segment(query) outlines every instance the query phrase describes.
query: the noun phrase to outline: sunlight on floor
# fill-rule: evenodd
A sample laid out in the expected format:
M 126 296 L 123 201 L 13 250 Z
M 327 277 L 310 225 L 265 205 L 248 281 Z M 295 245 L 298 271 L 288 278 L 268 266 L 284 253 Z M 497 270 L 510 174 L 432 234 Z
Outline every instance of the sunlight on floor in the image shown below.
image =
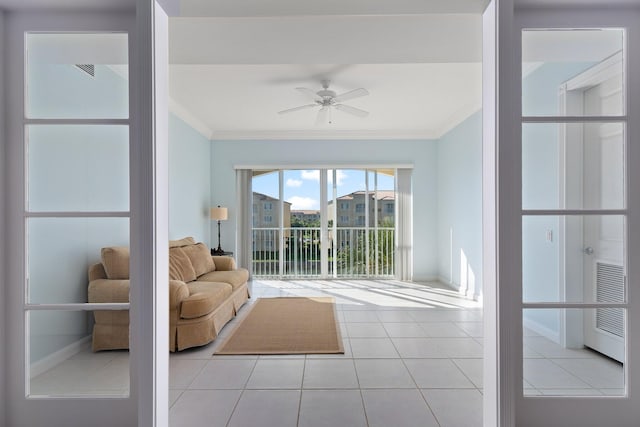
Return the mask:
M 261 280 L 250 283 L 252 297 L 212 344 L 170 354 L 170 414 L 172 427 L 211 425 L 212 412 L 223 426 L 293 426 L 312 425 L 321 418 L 331 425 L 368 426 L 386 425 L 391 415 L 394 426 L 419 426 L 480 425 L 482 414 L 482 389 L 483 326 L 481 303 L 462 297 L 457 291 L 438 283 L 410 283 L 393 280 Z M 214 351 L 244 317 L 258 298 L 288 296 L 334 296 L 345 350 L 345 355 L 248 356 L 213 356 Z M 529 395 L 619 395 L 625 392 L 622 365 L 587 349 L 566 349 L 527 329 L 524 335 L 524 394 Z M 128 351 L 110 351 L 93 353 L 87 348 L 31 381 L 32 395 L 124 395 L 128 388 Z

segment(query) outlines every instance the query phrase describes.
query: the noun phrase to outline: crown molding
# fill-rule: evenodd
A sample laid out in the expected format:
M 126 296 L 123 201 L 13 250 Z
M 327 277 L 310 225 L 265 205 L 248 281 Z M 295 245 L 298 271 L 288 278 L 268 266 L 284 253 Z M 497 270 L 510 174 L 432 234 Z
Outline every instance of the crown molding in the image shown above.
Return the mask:
M 409 131 L 383 130 L 356 130 L 352 131 L 348 130 L 325 131 L 313 130 L 293 130 L 291 131 L 214 131 L 211 136 L 210 140 L 321 140 L 385 140 L 389 139 L 408 140 L 428 140 L 437 139 L 439 135 L 429 130 Z
M 213 132 L 203 121 L 199 119 L 184 107 L 173 99 L 169 97 L 169 111 L 175 115 L 182 120 L 207 139 L 211 141 Z
M 436 139 L 440 139 L 446 134 L 464 121 L 476 112 L 480 111 L 482 106 L 481 103 L 472 103 L 464 106 L 448 117 L 440 127 L 439 130 L 436 134 Z

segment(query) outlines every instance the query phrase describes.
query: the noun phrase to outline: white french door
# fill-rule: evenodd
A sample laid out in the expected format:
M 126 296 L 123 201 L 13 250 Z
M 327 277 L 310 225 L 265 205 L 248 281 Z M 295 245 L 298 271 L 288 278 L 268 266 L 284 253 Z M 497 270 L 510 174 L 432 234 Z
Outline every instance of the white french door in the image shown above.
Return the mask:
M 636 123 L 640 112 L 638 75 L 640 43 L 640 9 L 617 10 L 612 6 L 606 10 L 591 10 L 583 5 L 564 9 L 514 9 L 515 26 L 513 51 L 520 64 L 515 93 L 520 96 L 503 95 L 502 101 L 520 109 L 520 137 L 502 147 L 516 162 L 513 168 L 507 166 L 499 180 L 520 184 L 503 194 L 518 214 L 502 216 L 501 223 L 513 225 L 509 239 L 517 239 L 519 248 L 503 254 L 497 263 L 513 265 L 520 274 L 521 292 L 508 293 L 524 328 L 516 334 L 523 351 L 514 348 L 501 365 L 505 372 L 521 377 L 512 381 L 519 389 L 511 407 L 515 426 L 565 425 L 570 426 L 635 426 L 640 414 L 637 390 L 640 355 L 637 351 L 639 300 L 634 290 L 640 280 L 638 267 L 640 235 L 636 229 L 640 215 L 640 199 L 632 187 L 640 176 L 636 166 L 640 160 Z M 615 362 L 589 349 L 593 348 L 620 361 Z
M 8 425 L 25 426 L 80 425 L 110 426 L 167 425 L 168 375 L 168 313 L 156 307 L 166 307 L 167 287 L 155 284 L 167 283 L 166 122 L 160 113 L 167 110 L 162 84 L 167 82 L 151 61 L 156 55 L 167 70 L 166 41 L 157 35 L 166 29 L 166 17 L 153 1 L 140 0 L 124 12 L 53 12 L 51 8 L 6 14 L 6 32 L 7 130 L 6 153 L 8 192 L 4 195 L 7 208 L 6 270 L 7 288 L 4 309 L 11 322 L 7 327 L 7 398 L 5 418 Z M 131 282 L 130 303 L 87 304 L 88 267 L 100 261 L 100 248 L 108 246 L 129 246 L 131 250 L 130 276 Z M 90 350 L 93 314 L 93 310 L 129 310 L 130 326 L 130 351 L 94 353 Z M 149 73 L 141 80 L 142 69 Z M 160 111 L 156 117 L 153 102 Z

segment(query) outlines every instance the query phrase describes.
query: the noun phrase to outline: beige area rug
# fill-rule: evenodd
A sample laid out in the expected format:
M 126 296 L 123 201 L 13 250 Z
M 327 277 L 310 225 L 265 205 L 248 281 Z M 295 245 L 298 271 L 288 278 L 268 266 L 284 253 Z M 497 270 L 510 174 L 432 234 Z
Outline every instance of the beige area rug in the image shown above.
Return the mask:
M 307 298 L 299 297 L 281 297 L 277 298 L 259 298 L 253 306 L 247 316 L 240 323 L 215 354 L 237 355 L 246 354 L 256 355 L 265 354 L 317 354 L 344 353 L 343 344 L 337 319 L 334 299 L 329 297 Z

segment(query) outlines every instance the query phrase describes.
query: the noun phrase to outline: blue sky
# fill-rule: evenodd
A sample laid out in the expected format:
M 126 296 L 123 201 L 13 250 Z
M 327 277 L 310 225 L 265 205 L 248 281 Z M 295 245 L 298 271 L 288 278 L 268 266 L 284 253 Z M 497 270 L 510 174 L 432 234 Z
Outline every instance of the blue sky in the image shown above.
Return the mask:
M 284 174 L 284 200 L 292 204 L 292 210 L 318 210 L 320 205 L 320 187 L 319 182 L 320 170 L 286 170 Z M 361 190 L 365 190 L 365 170 L 348 170 L 337 170 L 337 197 Z M 275 198 L 279 198 L 278 189 L 278 171 L 253 177 L 253 191 L 268 195 Z M 378 190 L 394 190 L 394 177 L 378 173 Z M 374 190 L 374 172 L 369 171 L 369 191 Z M 332 172 L 329 170 L 329 183 L 328 198 L 332 199 Z

